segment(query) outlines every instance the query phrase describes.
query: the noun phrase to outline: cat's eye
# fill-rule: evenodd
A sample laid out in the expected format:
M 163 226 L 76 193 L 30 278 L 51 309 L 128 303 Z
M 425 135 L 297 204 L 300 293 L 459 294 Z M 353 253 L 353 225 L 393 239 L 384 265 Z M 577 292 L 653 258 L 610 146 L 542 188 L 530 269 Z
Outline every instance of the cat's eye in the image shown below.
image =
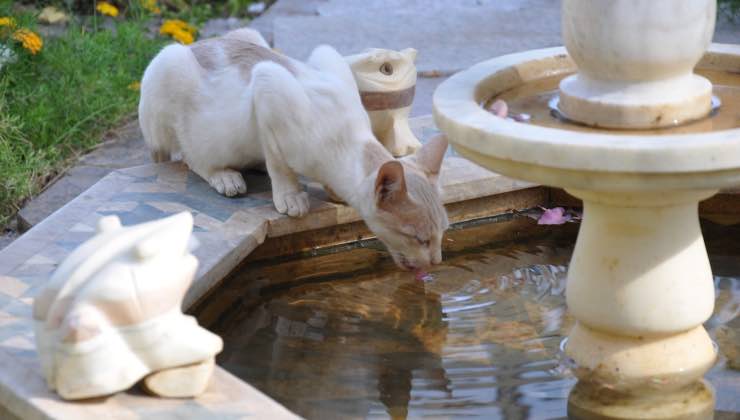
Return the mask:
M 391 63 L 387 62 L 386 62 L 382 64 L 379 70 L 380 70 L 380 72 L 386 75 L 390 75 L 393 74 L 393 67 Z

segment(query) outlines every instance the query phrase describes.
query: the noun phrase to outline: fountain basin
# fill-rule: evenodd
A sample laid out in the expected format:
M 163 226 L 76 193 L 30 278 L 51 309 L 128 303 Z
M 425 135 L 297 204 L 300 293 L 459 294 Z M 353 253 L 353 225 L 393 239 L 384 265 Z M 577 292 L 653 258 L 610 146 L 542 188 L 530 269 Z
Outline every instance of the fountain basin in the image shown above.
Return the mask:
M 713 312 L 712 274 L 698 220 L 698 203 L 714 195 L 719 189 L 740 185 L 740 131 L 737 116 L 740 110 L 734 96 L 740 82 L 731 75 L 740 65 L 740 46 L 713 45 L 698 67 L 725 81 L 714 94 L 728 97 L 724 107 L 706 119 L 667 131 L 610 131 L 563 122 L 548 112 L 547 101 L 537 101 L 553 92 L 544 88 L 547 80 L 567 78 L 577 69 L 563 47 L 510 55 L 483 62 L 450 78 L 434 92 L 434 120 L 460 155 L 503 175 L 563 188 L 584 201 L 584 217 L 570 265 L 566 295 L 570 311 L 578 321 L 565 352 L 581 367 L 575 372 L 583 382 L 608 384 L 609 390 L 627 396 L 647 387 L 655 380 L 681 388 L 698 380 L 713 365 L 716 355 L 702 325 Z M 488 101 L 502 98 L 513 99 L 510 111 L 517 112 L 517 96 L 535 98 L 530 123 L 521 123 L 495 116 L 483 107 Z
M 654 132 L 604 131 L 583 131 L 581 126 L 570 124 L 568 129 L 558 129 L 497 118 L 485 110 L 481 104 L 510 90 L 556 76 L 565 76 L 575 73 L 576 66 L 563 47 L 512 54 L 483 62 L 453 76 L 438 87 L 434 95 L 434 115 L 437 126 L 447 134 L 454 148 L 465 157 L 505 175 L 549 185 L 586 190 L 597 188 L 602 191 L 649 191 L 715 189 L 732 187 L 740 183 L 740 128 L 712 132 L 711 124 L 700 122 L 699 132 L 658 135 Z M 730 74 L 740 67 L 740 46 L 713 43 L 697 68 L 701 70 L 714 70 Z

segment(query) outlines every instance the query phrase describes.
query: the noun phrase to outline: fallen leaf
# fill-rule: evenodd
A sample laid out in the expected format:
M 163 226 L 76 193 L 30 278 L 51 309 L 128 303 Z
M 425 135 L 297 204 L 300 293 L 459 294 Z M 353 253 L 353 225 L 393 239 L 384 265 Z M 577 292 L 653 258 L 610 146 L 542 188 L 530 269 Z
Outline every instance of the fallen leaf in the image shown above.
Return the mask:
M 67 14 L 53 6 L 44 7 L 38 17 L 38 19 L 41 23 L 52 24 L 63 24 L 69 22 L 69 17 Z

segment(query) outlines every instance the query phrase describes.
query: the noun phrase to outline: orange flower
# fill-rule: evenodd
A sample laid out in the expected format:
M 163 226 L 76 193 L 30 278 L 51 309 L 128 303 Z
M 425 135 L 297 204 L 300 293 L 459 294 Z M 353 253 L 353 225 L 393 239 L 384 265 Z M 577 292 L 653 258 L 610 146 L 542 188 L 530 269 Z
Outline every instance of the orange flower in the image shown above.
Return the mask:
M 131 83 L 126 87 L 131 90 L 136 91 L 140 90 L 141 86 L 141 83 L 138 81 L 136 81 Z
M 169 35 L 182 44 L 191 44 L 194 40 L 197 30 L 192 26 L 181 20 L 175 19 L 173 20 L 165 20 L 160 28 L 160 34 Z
M 161 13 L 161 9 L 159 8 L 157 4 L 157 0 L 142 0 L 141 3 L 142 7 L 146 10 L 153 14 L 159 14 Z
M 43 47 L 43 42 L 40 36 L 33 32 L 25 28 L 21 28 L 13 33 L 12 38 L 22 43 L 22 46 L 29 51 L 33 55 L 37 54 Z
M 0 27 L 5 26 L 14 29 L 16 26 L 15 20 L 11 17 L 0 17 Z
M 96 9 L 97 11 L 104 15 L 107 15 L 112 17 L 116 17 L 119 13 L 119 11 L 117 7 L 105 1 L 97 2 Z

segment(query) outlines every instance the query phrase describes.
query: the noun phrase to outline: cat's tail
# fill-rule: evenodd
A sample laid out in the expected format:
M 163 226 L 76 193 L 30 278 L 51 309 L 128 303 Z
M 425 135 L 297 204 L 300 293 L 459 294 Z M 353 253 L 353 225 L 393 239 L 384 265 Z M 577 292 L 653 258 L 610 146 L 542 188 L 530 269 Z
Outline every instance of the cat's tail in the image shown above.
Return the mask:
M 171 160 L 172 154 L 179 152 L 180 148 L 174 127 L 178 120 L 177 104 L 185 103 L 187 99 L 179 97 L 186 92 L 194 90 L 198 82 L 199 70 L 192 54 L 188 48 L 178 44 L 166 47 L 154 58 L 145 71 L 141 84 L 141 95 L 139 105 L 139 121 L 145 141 L 151 152 L 152 159 L 156 162 L 163 162 Z

